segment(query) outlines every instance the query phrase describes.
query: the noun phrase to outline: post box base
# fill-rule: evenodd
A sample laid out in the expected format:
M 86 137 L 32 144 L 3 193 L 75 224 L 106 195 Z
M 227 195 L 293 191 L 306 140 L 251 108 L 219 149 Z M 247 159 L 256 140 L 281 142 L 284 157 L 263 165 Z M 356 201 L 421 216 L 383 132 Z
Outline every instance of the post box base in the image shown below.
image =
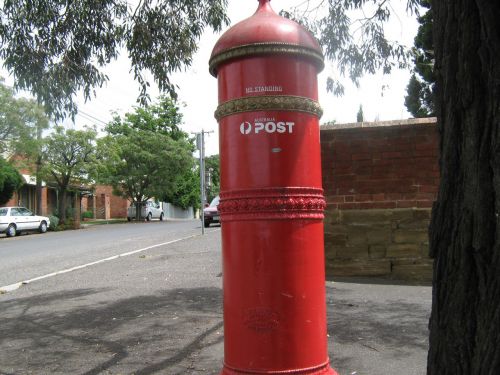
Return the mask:
M 280 371 L 276 371 L 270 370 L 271 371 L 260 370 L 262 371 L 242 370 L 232 369 L 225 367 L 223 369 L 219 375 L 281 375 L 279 374 L 286 375 L 339 375 L 336 371 L 332 369 L 329 365 L 325 366 L 321 366 L 316 368 L 300 369 L 293 369 Z

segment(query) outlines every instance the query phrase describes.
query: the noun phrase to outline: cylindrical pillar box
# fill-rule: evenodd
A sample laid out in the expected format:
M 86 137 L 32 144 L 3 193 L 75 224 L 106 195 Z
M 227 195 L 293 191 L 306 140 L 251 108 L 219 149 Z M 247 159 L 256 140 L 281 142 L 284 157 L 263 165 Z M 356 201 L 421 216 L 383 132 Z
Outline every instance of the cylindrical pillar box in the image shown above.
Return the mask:
M 222 225 L 224 313 L 224 362 L 223 375 L 252 374 L 336 374 L 329 365 L 327 346 L 323 230 L 323 212 L 325 208 L 322 186 L 319 129 L 320 107 L 318 101 L 317 74 L 323 67 L 323 55 L 315 38 L 295 22 L 282 18 L 273 12 L 268 0 L 260 0 L 257 12 L 251 17 L 235 25 L 221 37 L 214 48 L 210 61 L 210 72 L 218 78 L 219 102 L 215 115 L 219 122 L 220 136 L 221 199 L 219 207 Z

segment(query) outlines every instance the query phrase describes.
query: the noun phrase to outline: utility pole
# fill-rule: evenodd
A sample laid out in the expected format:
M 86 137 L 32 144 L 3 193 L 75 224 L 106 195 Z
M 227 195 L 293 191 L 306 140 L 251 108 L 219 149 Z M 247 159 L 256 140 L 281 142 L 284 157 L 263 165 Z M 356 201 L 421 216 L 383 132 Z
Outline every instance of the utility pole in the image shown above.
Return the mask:
M 36 167 L 36 173 L 35 171 L 36 177 L 36 215 L 40 215 L 47 214 L 42 212 L 42 183 L 40 174 L 42 162 L 41 147 L 42 134 L 42 130 L 41 125 L 37 122 L 36 126 L 37 134 L 37 141 L 36 148 L 37 146 Z
M 204 228 L 204 206 L 206 201 L 205 180 L 205 165 L 204 161 L 205 155 L 205 144 L 204 140 L 205 134 L 213 133 L 213 131 L 205 131 L 202 129 L 201 133 L 196 133 L 196 146 L 199 151 L 200 177 L 201 207 L 200 211 L 202 234 L 206 233 L 205 232 Z

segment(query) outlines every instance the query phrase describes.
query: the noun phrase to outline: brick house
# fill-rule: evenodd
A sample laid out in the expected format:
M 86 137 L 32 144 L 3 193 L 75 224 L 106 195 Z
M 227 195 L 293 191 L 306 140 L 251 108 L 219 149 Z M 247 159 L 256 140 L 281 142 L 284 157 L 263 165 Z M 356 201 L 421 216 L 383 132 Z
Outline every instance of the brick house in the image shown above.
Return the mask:
M 15 163 L 13 164 L 18 166 L 18 170 L 25 182 L 22 186 L 11 198 L 4 206 L 22 206 L 27 208 L 36 213 L 37 207 L 36 180 L 32 170 L 28 167 L 23 159 L 19 157 L 14 156 L 9 159 Z M 41 200 L 42 198 L 41 210 L 38 214 L 46 216 L 52 215 L 57 213 L 58 205 L 58 191 L 55 185 L 51 185 L 43 181 L 42 182 Z M 81 208 L 86 208 L 87 204 L 87 196 L 92 194 L 92 188 L 84 186 L 71 186 L 68 192 L 67 203 L 67 207 L 75 209 L 75 198 L 77 197 L 81 204 Z

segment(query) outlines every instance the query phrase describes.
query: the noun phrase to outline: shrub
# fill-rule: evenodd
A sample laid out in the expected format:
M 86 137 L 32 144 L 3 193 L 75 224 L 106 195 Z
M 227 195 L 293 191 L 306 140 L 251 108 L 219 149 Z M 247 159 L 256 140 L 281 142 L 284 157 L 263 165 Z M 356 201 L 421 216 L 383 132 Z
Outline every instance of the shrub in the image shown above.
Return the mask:
M 72 218 L 66 218 L 66 219 L 65 223 L 59 225 L 59 229 L 62 230 L 74 229 L 74 219 Z
M 92 219 L 93 217 L 93 212 L 91 211 L 86 211 L 82 213 L 82 218 L 85 219 Z
M 49 215 L 50 224 L 49 229 L 52 230 L 57 230 L 57 229 L 59 222 L 59 218 L 57 216 L 51 215 L 50 217 Z

